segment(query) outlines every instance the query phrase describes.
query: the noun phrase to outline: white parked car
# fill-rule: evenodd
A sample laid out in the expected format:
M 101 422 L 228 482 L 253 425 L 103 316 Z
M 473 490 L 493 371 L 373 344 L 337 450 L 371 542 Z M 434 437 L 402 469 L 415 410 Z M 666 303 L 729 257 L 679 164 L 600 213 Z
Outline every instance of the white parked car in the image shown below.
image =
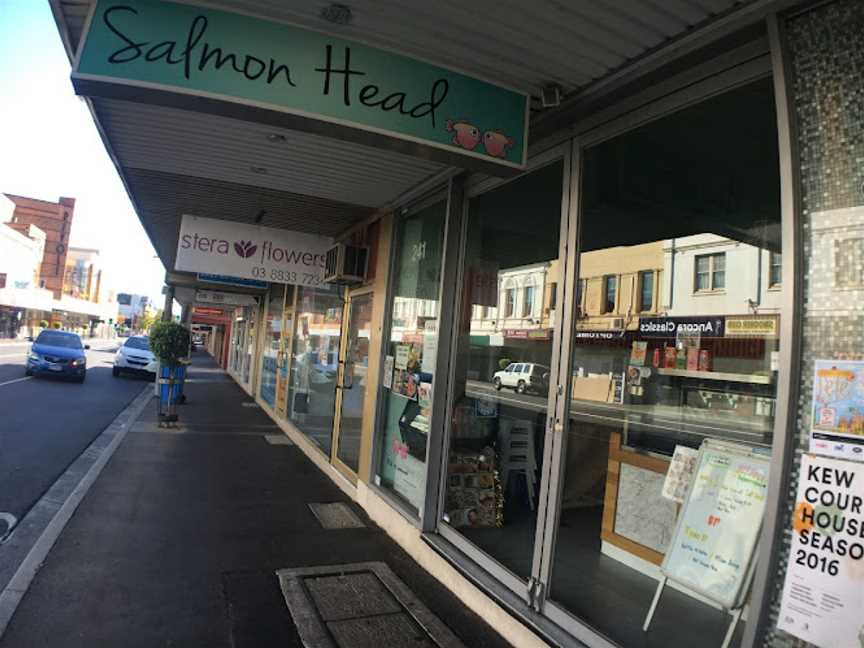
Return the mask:
M 519 393 L 534 392 L 544 394 L 548 392 L 550 367 L 534 363 L 512 363 L 503 370 L 494 373 L 492 382 L 496 390 L 506 387 L 513 388 Z
M 123 372 L 151 374 L 155 376 L 157 369 L 157 361 L 149 346 L 149 338 L 145 336 L 130 336 L 118 350 L 114 359 L 113 376 L 117 377 Z

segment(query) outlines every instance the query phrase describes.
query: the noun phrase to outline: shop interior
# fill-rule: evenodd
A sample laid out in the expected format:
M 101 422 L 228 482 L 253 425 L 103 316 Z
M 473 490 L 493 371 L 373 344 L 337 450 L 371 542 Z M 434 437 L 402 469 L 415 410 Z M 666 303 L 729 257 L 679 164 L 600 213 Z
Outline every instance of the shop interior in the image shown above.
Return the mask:
M 676 445 L 698 449 L 704 439 L 719 439 L 756 448 L 770 448 L 776 388 L 780 284 L 772 273 L 780 254 L 779 164 L 773 90 L 768 79 L 727 91 L 584 150 L 579 235 L 580 279 L 593 279 L 592 258 L 627 259 L 650 243 L 657 257 L 638 277 L 658 275 L 650 317 L 639 310 L 637 281 L 597 279 L 598 295 L 587 299 L 598 311 L 577 314 L 568 394 L 571 400 L 563 479 L 553 499 L 561 505 L 551 520 L 556 536 L 548 598 L 619 645 L 652 647 L 720 645 L 730 616 L 695 594 L 667 588 L 649 632 L 641 631 L 680 506 L 661 495 L 663 480 Z M 477 308 L 489 318 L 501 318 L 510 296 L 483 290 L 481 283 L 466 285 L 456 362 L 444 521 L 518 578 L 530 577 L 534 549 L 549 383 L 541 381 L 524 390 L 506 386 L 497 390 L 492 370 L 506 363 L 551 365 L 552 339 L 525 339 L 510 345 L 505 334 L 477 325 Z M 563 166 L 556 162 L 470 200 L 465 276 L 502 273 L 527 265 L 558 260 Z M 560 315 L 549 300 L 544 324 L 525 323 L 522 327 L 543 326 Z M 578 335 L 581 318 L 590 318 L 592 335 Z M 672 321 L 671 332 L 651 325 Z

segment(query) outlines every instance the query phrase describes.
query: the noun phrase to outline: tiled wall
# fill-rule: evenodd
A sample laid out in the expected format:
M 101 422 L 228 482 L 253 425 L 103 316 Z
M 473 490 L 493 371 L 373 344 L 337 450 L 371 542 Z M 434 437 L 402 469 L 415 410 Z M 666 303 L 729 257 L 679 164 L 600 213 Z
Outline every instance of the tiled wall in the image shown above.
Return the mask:
M 789 89 L 798 148 L 802 201 L 799 232 L 803 241 L 804 263 L 804 288 L 801 380 L 797 416 L 796 457 L 784 527 L 788 529 L 795 498 L 801 452 L 808 450 L 814 359 L 864 359 L 864 287 L 839 286 L 837 280 L 838 264 L 852 263 L 864 278 L 863 258 L 841 258 L 837 242 L 851 238 L 864 238 L 864 3 L 860 0 L 836 0 L 787 16 L 784 21 L 790 70 Z M 788 554 L 789 537 L 787 533 L 772 596 L 772 627 L 776 622 Z M 807 645 L 782 631 L 772 629 L 765 638 L 765 646 L 782 647 Z

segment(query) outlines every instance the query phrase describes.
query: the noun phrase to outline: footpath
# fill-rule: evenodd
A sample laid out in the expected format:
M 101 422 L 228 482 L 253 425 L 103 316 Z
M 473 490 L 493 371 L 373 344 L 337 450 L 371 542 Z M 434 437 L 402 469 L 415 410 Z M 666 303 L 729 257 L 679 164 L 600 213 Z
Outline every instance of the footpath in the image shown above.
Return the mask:
M 358 648 L 416 646 L 503 648 L 508 643 L 411 559 L 299 451 L 278 428 L 206 354 L 196 352 L 185 389 L 189 403 L 180 407 L 180 428 L 158 428 L 154 400 L 143 409 L 57 539 L 23 597 L 0 640 L 0 648 L 87 646 L 255 647 Z M 308 505 L 341 503 L 348 508 L 348 519 L 319 511 L 320 520 Z M 286 599 L 313 604 L 289 611 Z M 320 519 L 336 518 L 338 528 L 325 529 Z M 355 563 L 377 563 L 366 567 L 338 568 Z

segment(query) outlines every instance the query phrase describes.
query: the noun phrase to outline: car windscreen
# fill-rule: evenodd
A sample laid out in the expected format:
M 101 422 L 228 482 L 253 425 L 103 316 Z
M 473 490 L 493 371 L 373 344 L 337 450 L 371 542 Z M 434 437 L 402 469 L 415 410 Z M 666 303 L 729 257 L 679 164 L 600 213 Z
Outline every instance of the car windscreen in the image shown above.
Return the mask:
M 80 339 L 77 335 L 51 331 L 42 331 L 36 339 L 36 344 L 58 347 L 63 347 L 77 349 L 82 349 L 82 344 Z
M 127 341 L 124 346 L 128 348 L 149 351 L 150 349 L 149 342 L 149 338 L 139 337 L 130 337 Z

